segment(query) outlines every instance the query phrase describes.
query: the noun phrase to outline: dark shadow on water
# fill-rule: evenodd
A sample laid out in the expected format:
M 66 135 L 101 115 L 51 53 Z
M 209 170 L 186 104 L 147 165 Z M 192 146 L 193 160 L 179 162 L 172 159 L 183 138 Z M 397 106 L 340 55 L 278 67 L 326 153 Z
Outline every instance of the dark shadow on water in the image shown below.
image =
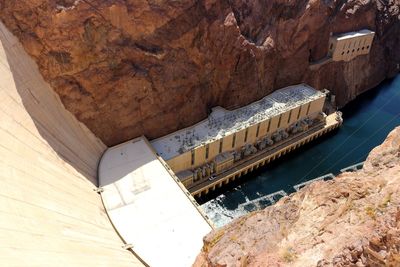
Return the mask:
M 386 80 L 382 82 L 379 86 L 373 89 L 367 91 L 358 96 L 353 100 L 346 104 L 341 110 L 343 113 L 343 118 L 345 119 L 353 117 L 354 115 L 355 114 L 367 108 L 369 104 L 373 103 L 376 98 L 381 94 L 395 81 L 395 77 Z

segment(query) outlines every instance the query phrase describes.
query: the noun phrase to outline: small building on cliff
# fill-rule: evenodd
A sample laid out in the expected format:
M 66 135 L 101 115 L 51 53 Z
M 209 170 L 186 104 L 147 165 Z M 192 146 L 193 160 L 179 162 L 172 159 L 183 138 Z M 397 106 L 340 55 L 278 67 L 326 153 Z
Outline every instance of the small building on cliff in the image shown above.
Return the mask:
M 332 58 L 333 61 L 349 61 L 357 57 L 357 56 L 369 54 L 374 37 L 375 32 L 367 29 L 362 30 L 353 32 L 349 32 L 331 36 L 329 43 L 328 57 Z

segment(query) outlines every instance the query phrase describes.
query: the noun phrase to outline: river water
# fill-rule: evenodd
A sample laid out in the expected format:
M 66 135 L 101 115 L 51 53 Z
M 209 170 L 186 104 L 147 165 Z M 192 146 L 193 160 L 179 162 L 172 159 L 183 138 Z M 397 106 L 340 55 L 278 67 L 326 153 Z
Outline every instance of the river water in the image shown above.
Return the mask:
M 254 205 L 245 204 L 253 200 L 280 190 L 284 190 L 289 194 L 294 192 L 293 186 L 300 183 L 329 173 L 338 174 L 342 168 L 364 161 L 371 149 L 382 143 L 385 138 L 392 129 L 400 125 L 400 74 L 396 78 L 386 81 L 377 87 L 363 94 L 342 109 L 344 122 L 340 129 L 305 146 L 258 171 L 241 178 L 240 181 L 210 195 L 211 199 L 200 206 L 214 223 L 218 227 L 223 225 L 238 217 L 256 209 Z

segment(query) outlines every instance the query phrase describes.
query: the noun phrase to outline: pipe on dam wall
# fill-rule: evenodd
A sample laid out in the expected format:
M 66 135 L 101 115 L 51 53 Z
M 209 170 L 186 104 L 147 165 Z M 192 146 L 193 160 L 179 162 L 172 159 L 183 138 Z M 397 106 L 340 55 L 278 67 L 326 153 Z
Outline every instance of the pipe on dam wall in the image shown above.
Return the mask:
M 92 190 L 97 186 L 96 170 L 99 159 L 106 146 L 72 115 L 63 106 L 59 98 L 41 76 L 35 63 L 26 53 L 17 39 L 0 22 L 0 205 L 0 234 L 1 266 L 143 266 L 143 264 L 128 251 L 122 248 L 123 243 L 114 230 L 105 212 L 100 196 Z

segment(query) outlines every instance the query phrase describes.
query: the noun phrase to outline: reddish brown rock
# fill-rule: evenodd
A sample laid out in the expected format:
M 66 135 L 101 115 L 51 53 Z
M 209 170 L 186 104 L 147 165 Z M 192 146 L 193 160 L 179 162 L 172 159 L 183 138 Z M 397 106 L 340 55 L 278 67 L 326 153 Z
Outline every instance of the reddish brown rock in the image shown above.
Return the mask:
M 194 265 L 195 267 L 206 266 L 300 266 L 400 266 L 400 127 L 397 127 L 388 137 L 382 145 L 374 149 L 368 157 L 361 171 L 341 174 L 332 181 L 317 181 L 262 211 L 251 213 L 235 220 L 229 224 L 212 232 L 204 238 L 204 246 Z
M 0 0 L 0 19 L 19 37 L 26 49 L 36 60 L 42 73 L 60 96 L 66 108 L 72 112 L 109 146 L 142 134 L 154 138 L 194 123 L 206 117 L 212 106 L 220 105 L 230 108 L 241 106 L 258 99 L 278 88 L 302 82 L 306 82 L 320 89 L 327 88 L 335 92 L 341 105 L 399 71 L 400 55 L 400 46 L 399 0 L 376 1 L 303 0 L 299 1 L 219 0 L 146 1 L 142 0 L 24 0 L 16 1 Z M 348 63 L 342 62 L 330 63 L 313 72 L 309 68 L 309 61 L 323 58 L 327 51 L 329 34 L 368 28 L 377 32 L 370 55 L 359 57 Z

